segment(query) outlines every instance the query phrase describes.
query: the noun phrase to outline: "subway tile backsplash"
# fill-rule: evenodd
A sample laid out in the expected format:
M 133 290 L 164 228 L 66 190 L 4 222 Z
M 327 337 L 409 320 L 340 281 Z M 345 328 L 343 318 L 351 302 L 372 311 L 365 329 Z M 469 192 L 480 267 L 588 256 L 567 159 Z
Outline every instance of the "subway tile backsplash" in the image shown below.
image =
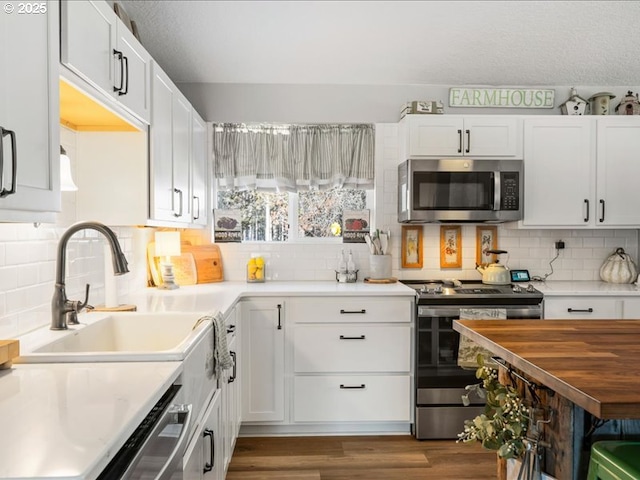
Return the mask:
M 0 224 L 0 338 L 11 338 L 50 323 L 50 303 L 53 290 L 58 239 L 67 226 L 75 221 L 75 194 L 64 192 L 63 209 L 57 225 Z M 543 276 L 553 271 L 548 280 L 599 280 L 599 266 L 619 246 L 638 260 L 638 230 L 520 230 L 504 226 L 498 226 L 498 246 L 509 252 L 508 262 L 509 268 L 527 268 L 532 275 Z M 481 276 L 475 269 L 475 225 L 462 225 L 462 268 L 441 270 L 439 259 L 440 230 L 438 225 L 423 225 L 423 269 L 402 269 L 400 263 L 401 225 L 396 222 L 396 207 L 398 131 L 398 124 L 377 124 L 376 129 L 376 176 L 374 202 L 371 214 L 374 228 L 390 228 L 392 233 L 393 276 L 403 279 L 452 278 L 480 280 Z M 308 281 L 313 280 L 335 281 L 335 270 L 341 250 L 352 250 L 360 280 L 369 275 L 368 249 L 365 244 L 275 244 L 245 243 L 241 244 L 220 244 L 223 255 L 225 280 L 245 281 L 245 264 L 253 251 L 265 255 L 268 280 Z M 104 238 L 95 232 L 83 231 L 73 236 L 67 251 L 67 292 L 71 299 L 82 299 L 86 282 L 91 284 L 90 303 L 96 305 L 104 302 L 104 277 L 105 273 Z M 131 273 L 117 278 L 118 294 L 123 295 L 146 286 L 145 247 L 149 232 L 133 227 L 116 227 L 115 231 L 129 263 Z M 556 254 L 554 242 L 558 240 L 564 240 L 566 247 L 550 265 Z M 73 150 L 72 135 L 64 147 Z

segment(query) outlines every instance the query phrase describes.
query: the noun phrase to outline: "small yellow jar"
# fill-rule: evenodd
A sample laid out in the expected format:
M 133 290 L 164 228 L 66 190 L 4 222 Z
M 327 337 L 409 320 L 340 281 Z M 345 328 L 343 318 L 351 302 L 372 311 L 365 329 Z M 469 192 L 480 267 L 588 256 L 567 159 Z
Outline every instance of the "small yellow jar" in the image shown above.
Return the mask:
M 247 264 L 247 282 L 252 283 L 261 283 L 265 281 L 265 264 L 264 259 L 261 255 L 257 254 L 251 254 L 251 258 L 249 260 Z

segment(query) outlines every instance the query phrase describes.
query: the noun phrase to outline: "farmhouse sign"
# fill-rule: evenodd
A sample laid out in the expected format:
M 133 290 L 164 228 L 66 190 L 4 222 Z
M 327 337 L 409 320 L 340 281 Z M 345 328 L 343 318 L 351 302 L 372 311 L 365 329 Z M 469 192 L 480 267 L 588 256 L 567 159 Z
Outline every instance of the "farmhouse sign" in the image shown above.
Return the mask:
M 555 90 L 549 89 L 528 89 L 506 88 L 450 88 L 449 99 L 449 105 L 452 107 L 483 107 L 506 108 L 553 108 Z

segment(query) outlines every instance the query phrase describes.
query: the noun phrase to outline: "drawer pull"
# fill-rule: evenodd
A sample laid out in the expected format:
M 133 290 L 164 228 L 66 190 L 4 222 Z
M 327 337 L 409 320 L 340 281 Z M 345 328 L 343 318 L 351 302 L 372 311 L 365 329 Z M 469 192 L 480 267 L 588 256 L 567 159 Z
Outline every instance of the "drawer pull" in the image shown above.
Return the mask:
M 363 340 L 366 338 L 365 335 L 355 336 L 347 336 L 341 335 L 340 334 L 339 339 L 344 340 Z
M 348 385 L 340 384 L 340 389 L 365 389 L 367 385 L 363 384 L 356 386 L 352 386 Z
M 577 309 L 569 308 L 566 310 L 570 313 L 593 313 L 593 308 L 583 309 Z
M 340 314 L 366 314 L 366 310 L 365 309 L 357 310 L 347 310 L 341 309 L 340 312 Z

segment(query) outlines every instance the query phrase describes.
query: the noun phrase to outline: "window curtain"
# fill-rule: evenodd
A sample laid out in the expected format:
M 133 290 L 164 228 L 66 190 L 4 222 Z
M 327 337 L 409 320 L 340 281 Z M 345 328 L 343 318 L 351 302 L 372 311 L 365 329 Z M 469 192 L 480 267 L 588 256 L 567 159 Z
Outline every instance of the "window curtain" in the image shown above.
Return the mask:
M 374 126 L 369 124 L 337 125 L 261 125 L 229 124 L 213 124 L 213 169 L 218 188 L 222 190 L 239 189 L 254 189 L 266 191 L 288 191 L 295 192 L 301 190 L 326 189 L 334 187 L 372 189 L 374 184 Z

